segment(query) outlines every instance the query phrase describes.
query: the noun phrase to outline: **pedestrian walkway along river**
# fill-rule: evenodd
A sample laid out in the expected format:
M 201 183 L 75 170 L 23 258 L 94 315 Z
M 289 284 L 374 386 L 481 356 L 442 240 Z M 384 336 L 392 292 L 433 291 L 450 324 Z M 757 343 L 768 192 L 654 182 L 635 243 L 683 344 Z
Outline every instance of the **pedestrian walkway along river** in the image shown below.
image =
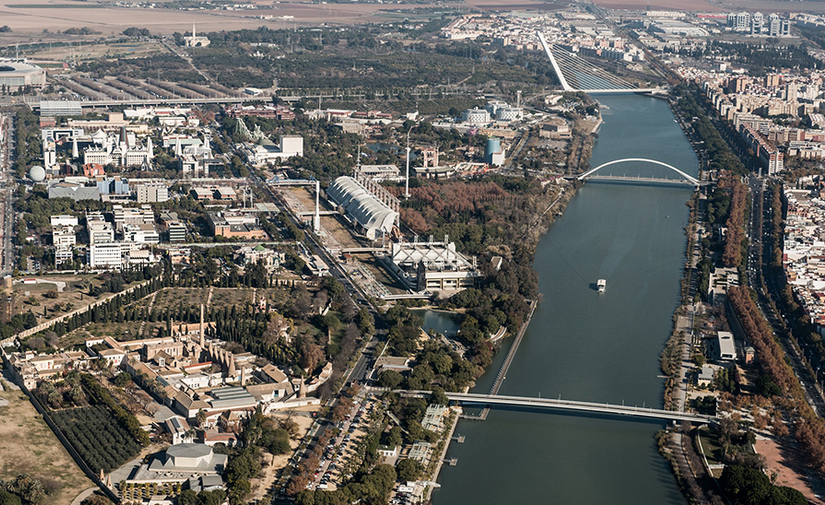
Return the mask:
M 684 260 L 690 188 L 612 184 L 592 182 L 585 185 L 537 246 L 536 265 L 543 297 L 500 390 L 502 395 L 556 398 L 662 408 L 663 385 L 657 360 L 672 327 L 672 315 L 679 301 L 679 286 Z M 450 447 L 447 458 L 458 458 L 457 466 L 443 468 L 433 500 L 436 505 L 498 505 L 503 503 L 616 504 L 685 504 L 666 461 L 657 452 L 654 435 L 663 422 L 597 417 L 587 414 L 492 410 L 486 421 L 460 421 L 456 432 L 466 436 L 466 443 Z M 694 153 L 664 101 L 636 95 L 596 97 L 610 109 L 603 109 L 604 122 L 591 161 L 592 166 L 623 158 L 649 158 L 668 163 L 693 176 L 698 172 Z M 666 177 L 665 169 L 654 165 L 624 163 L 604 168 L 605 174 Z M 480 381 L 473 392 L 487 393 L 500 363 L 500 358 Z M 594 286 L 599 278 L 607 279 L 606 292 L 598 293 Z

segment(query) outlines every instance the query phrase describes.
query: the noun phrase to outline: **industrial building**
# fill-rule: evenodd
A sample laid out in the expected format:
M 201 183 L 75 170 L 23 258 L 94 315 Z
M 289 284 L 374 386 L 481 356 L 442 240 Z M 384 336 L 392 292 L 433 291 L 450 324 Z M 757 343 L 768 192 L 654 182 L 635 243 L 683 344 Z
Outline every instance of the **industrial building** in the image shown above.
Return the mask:
M 486 163 L 492 166 L 502 166 L 504 163 L 506 158 L 505 151 L 501 145 L 501 140 L 498 138 L 492 137 L 487 139 L 484 152 L 484 159 Z
M 378 182 L 390 181 L 395 182 L 400 182 L 404 180 L 404 178 L 401 174 L 399 168 L 395 165 L 361 165 L 357 168 L 361 175 L 372 179 Z
M 420 292 L 447 291 L 458 291 L 473 286 L 475 280 L 480 274 L 476 267 L 475 258 L 470 259 L 456 251 L 455 245 L 446 235 L 443 242 L 434 242 L 431 238 L 428 242 L 396 243 L 392 244 L 390 256 L 384 257 L 391 271 L 412 290 Z
M 44 87 L 46 82 L 46 74 L 44 69 L 38 66 L 29 63 L 24 59 L 10 59 L 0 58 L 0 86 L 4 86 L 11 91 L 16 91 L 23 87 L 30 86 L 40 88 Z
M 97 186 L 83 186 L 78 184 L 64 183 L 57 183 L 48 187 L 48 195 L 49 199 L 62 198 L 70 198 L 75 201 L 86 200 L 100 200 L 100 193 Z
M 231 238 L 264 239 L 268 236 L 258 224 L 258 220 L 254 215 L 245 213 L 219 212 L 207 212 L 207 218 L 206 220 L 210 230 L 214 236 L 221 236 Z
M 373 181 L 363 177 L 360 181 L 348 176 L 340 176 L 326 190 L 327 197 L 334 206 L 343 212 L 345 216 L 354 226 L 357 232 L 362 234 L 370 240 L 375 240 L 384 234 L 390 235 L 399 218 L 399 202 L 382 187 Z
M 40 117 L 46 117 L 69 116 L 78 116 L 82 115 L 81 105 L 80 101 L 62 101 L 40 100 Z

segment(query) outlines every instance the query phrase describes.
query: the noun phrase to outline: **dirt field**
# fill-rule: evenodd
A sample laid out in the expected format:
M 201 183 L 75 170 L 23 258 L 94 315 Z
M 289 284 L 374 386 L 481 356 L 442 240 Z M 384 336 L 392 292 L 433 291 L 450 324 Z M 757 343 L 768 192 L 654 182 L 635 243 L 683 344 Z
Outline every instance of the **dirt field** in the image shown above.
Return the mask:
M 105 57 L 111 58 L 116 56 L 123 55 L 130 58 L 146 56 L 152 54 L 170 52 L 159 41 L 151 40 L 143 42 L 132 42 L 108 44 L 79 44 L 71 46 L 61 46 L 40 51 L 27 53 L 27 57 L 31 59 L 58 60 L 69 60 L 74 57 L 77 61 L 88 59 L 97 59 Z
M 0 455 L 0 479 L 11 479 L 22 473 L 27 473 L 34 477 L 47 480 L 55 484 L 58 490 L 47 498 L 46 502 L 57 505 L 69 505 L 79 493 L 93 484 L 80 470 L 22 392 L 18 391 L 2 391 L 0 396 L 10 402 L 8 406 L 0 408 Z
M 213 306 L 229 306 L 234 304 L 241 305 L 246 302 L 251 302 L 253 297 L 253 289 L 237 288 L 216 288 L 212 289 L 212 296 L 210 300 L 209 295 L 210 289 L 192 288 L 167 288 L 158 293 L 153 308 L 160 309 L 167 307 L 177 308 L 182 303 L 184 307 L 188 307 L 199 308 L 201 303 Z
M 204 32 L 246 28 L 251 29 L 264 26 L 274 29 L 328 22 L 339 24 L 354 24 L 379 21 L 383 17 L 381 11 L 389 7 L 382 4 L 317 4 L 280 2 L 274 8 L 255 10 L 220 11 L 191 11 L 164 9 L 103 7 L 89 8 L 92 3 L 74 4 L 61 0 L 5 0 L 0 5 L 0 19 L 13 30 L 10 37 L 0 37 L 0 43 L 28 42 L 44 39 L 43 30 L 56 31 L 71 28 L 89 27 L 106 35 L 117 34 L 132 26 L 149 29 L 152 34 L 168 34 L 191 31 L 193 21 L 197 26 L 198 32 Z M 81 41 L 84 37 L 70 37 Z M 271 6 L 271 2 L 260 2 Z
M 45 281 L 34 284 L 15 283 L 13 288 L 14 294 L 14 313 L 24 313 L 30 310 L 34 313 L 39 323 L 88 305 L 97 300 L 111 296 L 113 293 L 103 293 L 97 297 L 88 296 L 89 287 L 80 287 L 78 283 L 87 282 L 99 287 L 103 284 L 93 275 L 58 275 L 36 277 Z M 51 291 L 57 291 L 57 298 L 49 298 L 43 295 Z M 134 284 L 123 286 L 127 288 Z
M 133 26 L 149 29 L 153 34 L 183 33 L 191 30 L 192 22 L 196 23 L 199 32 L 258 28 L 262 25 L 274 29 L 325 23 L 338 24 L 357 24 L 390 21 L 402 15 L 410 18 L 419 17 L 412 9 L 432 7 L 438 4 L 375 4 L 281 2 L 273 4 L 270 0 L 255 0 L 251 2 L 267 7 L 258 10 L 208 11 L 113 7 L 91 2 L 75 3 L 64 0 L 0 0 L 0 19 L 12 28 L 13 32 L 0 35 L 0 45 L 56 40 L 67 40 L 66 36 L 45 33 L 65 30 L 69 28 L 89 27 L 105 35 L 118 34 L 128 27 Z M 596 0 L 595 4 L 612 9 L 687 9 L 698 11 L 758 10 L 762 12 L 825 12 L 825 2 L 784 2 L 760 0 L 719 1 L 715 0 L 693 0 L 687 4 L 678 0 Z M 556 2 L 517 0 L 498 2 L 491 0 L 467 0 L 466 4 L 479 10 L 558 10 L 568 6 L 570 2 Z M 71 40 L 79 41 L 89 37 L 69 36 Z M 401 14 L 397 10 L 410 11 Z
M 793 488 L 802 492 L 811 505 L 825 505 L 825 501 L 817 497 L 807 480 L 805 471 L 800 462 L 802 457 L 794 453 L 794 447 L 779 446 L 775 440 L 759 436 L 756 441 L 755 445 L 757 452 L 765 458 L 769 477 L 777 472 L 776 484 Z
M 284 454 L 286 455 L 272 456 L 268 455 L 268 459 L 269 465 L 264 467 L 258 477 L 251 482 L 253 488 L 252 495 L 247 499 L 251 503 L 261 500 L 271 487 L 278 470 L 286 466 L 292 454 Z M 312 423 L 313 419 L 304 415 L 291 415 L 287 412 L 270 415 L 275 419 L 285 419 L 289 416 L 298 426 L 298 431 L 295 437 L 290 440 L 290 444 L 293 450 L 298 447 L 300 441 L 306 434 Z M 318 406 L 299 409 L 303 411 L 309 411 L 318 410 Z

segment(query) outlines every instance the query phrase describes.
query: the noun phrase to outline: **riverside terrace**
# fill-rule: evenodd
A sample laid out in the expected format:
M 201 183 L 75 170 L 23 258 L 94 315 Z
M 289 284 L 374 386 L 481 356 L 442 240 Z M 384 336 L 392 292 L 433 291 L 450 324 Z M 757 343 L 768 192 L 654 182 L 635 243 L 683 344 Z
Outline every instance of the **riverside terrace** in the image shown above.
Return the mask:
M 700 423 L 709 423 L 714 422 L 719 418 L 712 416 L 626 405 L 617 405 L 606 403 L 585 402 L 550 398 L 539 398 L 519 396 L 506 396 L 466 393 L 455 393 L 449 392 L 445 394 L 448 400 L 466 405 L 483 406 L 525 407 L 541 409 L 545 408 L 570 411 L 587 412 L 601 414 L 626 416 L 669 421 L 690 421 Z M 429 397 L 430 391 L 412 391 L 398 390 L 394 392 L 407 396 L 416 397 Z

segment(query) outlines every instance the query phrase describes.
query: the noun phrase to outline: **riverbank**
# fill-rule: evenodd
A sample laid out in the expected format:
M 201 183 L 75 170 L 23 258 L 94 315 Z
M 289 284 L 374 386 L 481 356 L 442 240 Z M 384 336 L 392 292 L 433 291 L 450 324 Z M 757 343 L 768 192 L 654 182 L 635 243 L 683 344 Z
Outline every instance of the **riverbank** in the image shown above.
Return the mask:
M 522 242 L 531 248 L 531 264 L 535 269 L 536 249 L 539 241 L 555 221 L 557 217 L 562 215 L 582 184 L 577 181 L 573 182 L 558 178 L 558 193 L 552 200 L 543 202 L 539 200 L 536 204 L 536 210 L 530 218 L 522 238 Z M 530 300 L 530 311 L 515 336 L 501 365 L 490 389 L 491 394 L 497 394 L 522 340 L 529 326 L 540 300 Z M 589 163 L 589 158 L 594 141 L 594 134 L 602 122 L 600 115 L 597 127 L 583 133 L 583 139 L 575 148 L 587 153 L 588 159 L 584 162 Z M 433 483 L 438 481 L 442 467 L 442 463 L 450 447 L 452 439 L 452 432 L 456 429 L 460 416 L 456 416 L 450 429 L 450 435 L 446 438 L 440 462 L 432 477 Z M 467 309 L 457 308 L 446 310 L 429 304 L 415 308 L 454 314 L 465 314 Z M 484 409 L 479 419 L 484 420 L 489 409 Z M 471 386 L 465 388 L 464 393 L 476 386 L 478 382 L 474 382 Z M 431 497 L 433 487 L 427 490 L 427 501 Z M 485 374 L 491 373 L 493 364 L 485 370 Z M 584 161 L 579 158 L 578 163 Z M 499 353 L 504 349 L 497 349 Z
M 686 208 L 691 193 L 683 188 L 592 183 L 565 189 L 562 217 L 549 210 L 524 242 L 537 239 L 534 264 L 543 301 L 538 305 L 499 394 L 536 397 L 562 397 L 576 400 L 647 406 L 661 403 L 663 384 L 656 360 L 672 327 L 671 316 L 679 301 L 679 281 L 684 265 Z M 684 504 L 683 498 L 665 461 L 659 455 L 652 440 L 657 428 L 649 424 L 591 416 L 572 416 L 533 411 L 492 410 L 484 423 L 464 420 L 458 430 L 468 442 L 450 447 L 447 459 L 458 458 L 457 467 L 444 466 L 438 480 L 442 487 L 433 493 L 433 503 L 454 505 L 545 500 L 547 488 L 553 488 L 555 501 L 586 504 L 631 503 Z M 608 105 L 590 163 L 596 165 L 617 159 L 647 157 L 694 170 L 695 156 L 663 101 L 635 96 L 598 97 Z M 477 382 L 476 392 L 487 393 L 496 373 L 492 371 Z M 598 278 L 607 278 L 607 291 L 601 294 L 593 287 Z M 500 367 L 506 353 L 498 353 L 491 371 Z M 640 166 L 642 174 L 656 173 L 656 167 Z M 584 477 L 588 475 L 599 475 L 598 483 Z M 537 211 L 543 214 L 552 197 Z M 617 167 L 618 175 L 628 167 Z
M 698 193 L 689 201 L 690 213 L 686 234 L 685 265 L 680 285 L 680 304 L 673 313 L 673 330 L 661 357 L 662 371 L 668 376 L 663 397 L 665 408 L 685 412 L 691 410 L 690 393 L 694 370 L 693 351 L 695 340 L 695 328 L 699 307 L 695 299 L 699 281 L 694 278 L 697 266 L 701 259 L 701 234 L 704 227 L 700 219 Z M 693 448 L 695 427 L 688 422 L 678 427 L 670 427 L 657 434 L 657 443 L 661 456 L 670 463 L 671 469 L 684 496 L 692 503 L 722 503 L 712 476 Z M 668 99 L 667 104 L 698 159 L 702 159 L 699 152 L 702 146 L 690 136 L 691 124 L 687 121 L 676 100 Z M 702 173 L 700 166 L 697 178 L 702 179 Z

